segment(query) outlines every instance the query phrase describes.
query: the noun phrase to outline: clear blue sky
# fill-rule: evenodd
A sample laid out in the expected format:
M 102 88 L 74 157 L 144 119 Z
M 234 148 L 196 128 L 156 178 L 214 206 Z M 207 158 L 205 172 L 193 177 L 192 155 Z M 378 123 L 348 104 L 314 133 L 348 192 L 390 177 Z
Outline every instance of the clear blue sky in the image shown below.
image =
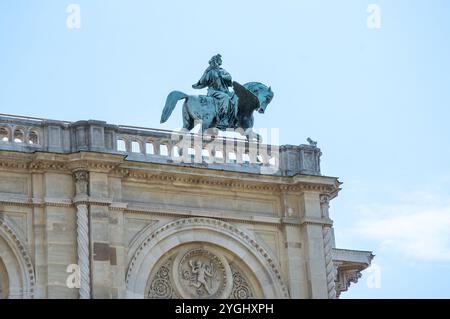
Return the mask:
M 323 152 L 322 167 L 324 175 L 339 176 L 344 185 L 339 197 L 331 203 L 331 215 L 335 222 L 337 246 L 343 248 L 374 250 L 376 257 L 374 261 L 381 273 L 381 288 L 369 288 L 367 282 L 368 272 L 342 296 L 348 298 L 450 297 L 450 130 L 448 122 L 450 115 L 450 2 L 443 0 L 390 0 L 228 1 L 48 0 L 1 0 L 0 5 L 0 112 L 67 120 L 98 119 L 112 123 L 172 129 L 179 128 L 181 121 L 181 107 L 176 109 L 171 119 L 163 125 L 159 124 L 160 114 L 167 94 L 174 89 L 197 94 L 190 86 L 198 80 L 212 54 L 221 53 L 225 67 L 238 82 L 259 81 L 272 86 L 276 96 L 264 115 L 256 115 L 256 127 L 280 128 L 280 143 L 285 144 L 301 144 L 309 136 L 318 141 Z M 81 7 L 81 29 L 67 29 L 66 6 L 75 2 Z M 366 24 L 368 3 L 378 4 L 381 9 L 381 29 L 369 29 Z

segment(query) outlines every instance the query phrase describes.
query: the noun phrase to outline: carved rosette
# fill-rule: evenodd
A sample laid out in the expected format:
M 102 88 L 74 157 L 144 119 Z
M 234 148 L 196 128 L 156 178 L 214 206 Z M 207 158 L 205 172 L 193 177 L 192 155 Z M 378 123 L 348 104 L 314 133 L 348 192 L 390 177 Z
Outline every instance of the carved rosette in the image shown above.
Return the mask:
M 80 287 L 79 291 L 80 299 L 90 299 L 90 277 L 89 244 L 89 232 L 88 209 L 87 205 L 82 202 L 76 204 L 77 212 L 77 243 L 78 263 L 80 271 Z M 82 197 L 87 197 L 88 185 L 88 172 L 84 171 L 78 171 L 74 173 L 76 189 L 76 195 Z
M 240 270 L 238 270 L 235 266 L 231 266 L 232 273 L 233 279 L 233 286 L 231 294 L 230 293 L 229 299 L 253 299 L 254 297 L 253 292 L 247 280 Z
M 170 259 L 162 265 L 156 273 L 150 285 L 148 293 L 148 298 L 161 299 L 179 299 L 179 297 L 174 290 L 171 281 L 170 276 L 173 259 Z

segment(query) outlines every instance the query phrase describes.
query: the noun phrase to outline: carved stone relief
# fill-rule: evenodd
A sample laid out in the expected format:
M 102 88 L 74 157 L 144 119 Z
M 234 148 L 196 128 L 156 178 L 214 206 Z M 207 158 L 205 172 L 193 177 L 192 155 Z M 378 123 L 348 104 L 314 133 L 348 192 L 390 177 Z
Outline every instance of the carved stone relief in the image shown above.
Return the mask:
M 88 189 L 89 173 L 86 171 L 76 171 L 74 174 L 75 179 L 76 183 L 75 182 L 76 190 L 76 194 L 79 195 L 85 195 L 88 193 Z
M 234 265 L 231 265 L 231 269 L 233 278 L 233 286 L 229 299 L 253 299 L 254 295 L 252 289 L 243 273 Z
M 217 298 L 226 299 L 249 299 L 255 296 L 254 290 L 244 273 L 234 262 L 230 263 L 226 257 L 214 248 L 205 248 L 201 247 L 195 248 L 185 249 L 182 248 L 178 249 L 162 262 L 157 263 L 148 283 L 146 293 L 147 298 L 168 299 L 190 298 L 201 299 Z
M 361 269 L 351 269 L 343 270 L 338 268 L 338 273 L 335 284 L 336 294 L 338 298 L 342 292 L 347 291 L 351 284 L 352 283 L 357 283 L 359 279 L 362 275 L 361 273 Z
M 170 276 L 171 278 L 171 272 L 170 270 L 172 266 L 173 260 L 174 259 L 170 258 L 158 269 L 152 280 L 148 289 L 148 293 L 147 297 L 154 299 L 178 299 L 180 298 L 176 293 L 173 288 L 172 282 Z
M 232 279 L 231 270 L 227 260 L 223 257 L 220 257 L 209 250 L 199 248 L 190 250 L 185 253 L 180 252 L 175 259 L 175 267 L 173 267 L 175 284 L 183 298 L 226 298 L 230 293 L 232 285 Z

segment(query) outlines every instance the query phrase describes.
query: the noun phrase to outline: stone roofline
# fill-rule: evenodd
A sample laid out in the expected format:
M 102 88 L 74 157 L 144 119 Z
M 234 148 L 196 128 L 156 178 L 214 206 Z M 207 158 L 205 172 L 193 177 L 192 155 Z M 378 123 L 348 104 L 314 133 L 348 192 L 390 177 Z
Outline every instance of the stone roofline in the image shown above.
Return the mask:
M 126 155 L 126 160 L 133 161 L 198 167 L 240 172 L 284 176 L 293 176 L 299 174 L 321 176 L 320 167 L 321 150 L 314 145 L 283 145 L 279 146 L 247 141 L 245 139 L 214 136 L 149 128 L 109 124 L 103 121 L 93 120 L 85 120 L 74 122 L 62 121 L 5 114 L 0 114 L 0 150 L 27 152 L 33 152 L 40 151 L 58 153 L 72 153 L 82 151 L 91 151 L 105 153 Z

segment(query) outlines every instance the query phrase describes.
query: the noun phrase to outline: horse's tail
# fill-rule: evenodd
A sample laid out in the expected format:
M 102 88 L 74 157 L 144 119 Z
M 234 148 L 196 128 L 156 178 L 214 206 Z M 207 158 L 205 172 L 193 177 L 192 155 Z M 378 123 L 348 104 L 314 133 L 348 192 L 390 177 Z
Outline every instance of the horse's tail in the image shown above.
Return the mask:
M 172 113 L 178 101 L 180 100 L 188 97 L 189 96 L 184 93 L 179 91 L 172 91 L 167 97 L 166 101 L 165 106 L 162 113 L 160 123 L 162 123 L 166 122 Z

